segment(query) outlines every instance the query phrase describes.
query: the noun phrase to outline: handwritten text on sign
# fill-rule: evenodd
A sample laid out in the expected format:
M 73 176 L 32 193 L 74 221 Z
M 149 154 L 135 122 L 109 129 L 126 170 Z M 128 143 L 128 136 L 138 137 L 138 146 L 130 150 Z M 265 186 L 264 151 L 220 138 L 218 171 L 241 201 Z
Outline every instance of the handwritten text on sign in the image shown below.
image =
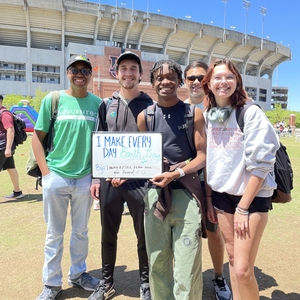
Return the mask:
M 161 133 L 145 132 L 128 132 L 124 133 L 116 132 L 92 132 L 92 176 L 95 178 L 151 178 L 162 173 L 162 137 Z

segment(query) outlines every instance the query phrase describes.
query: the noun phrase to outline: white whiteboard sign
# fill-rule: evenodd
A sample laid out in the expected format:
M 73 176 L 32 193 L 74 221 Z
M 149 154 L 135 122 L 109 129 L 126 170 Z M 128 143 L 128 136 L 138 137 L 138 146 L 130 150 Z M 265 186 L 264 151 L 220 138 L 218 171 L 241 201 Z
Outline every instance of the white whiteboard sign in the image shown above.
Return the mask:
M 92 132 L 92 174 L 93 178 L 140 178 L 149 179 L 162 173 L 162 163 L 163 159 L 162 148 L 162 133 L 146 132 Z

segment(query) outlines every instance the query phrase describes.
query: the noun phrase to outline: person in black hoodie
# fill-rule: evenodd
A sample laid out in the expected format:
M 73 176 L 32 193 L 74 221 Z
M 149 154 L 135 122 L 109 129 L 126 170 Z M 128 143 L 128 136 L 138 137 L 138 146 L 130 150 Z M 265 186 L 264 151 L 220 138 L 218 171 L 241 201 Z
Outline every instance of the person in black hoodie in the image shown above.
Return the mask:
M 130 213 L 133 219 L 134 227 L 138 242 L 137 248 L 139 263 L 139 270 L 141 285 L 140 289 L 141 299 L 146 300 L 151 299 L 149 284 L 149 276 L 148 259 L 146 251 L 144 231 L 144 203 L 143 198 L 146 191 L 146 180 L 123 180 L 121 185 L 115 183 L 115 179 L 93 179 L 93 183 L 91 187 L 91 194 L 94 199 L 99 199 L 100 203 L 100 212 L 102 229 L 101 244 L 102 266 L 102 279 L 93 293 L 88 299 L 93 300 L 109 299 L 115 293 L 113 276 L 116 259 L 117 245 L 117 237 L 122 217 L 124 203 L 126 202 Z M 97 131 L 108 131 L 121 132 L 128 131 L 133 132 L 138 131 L 137 122 L 137 117 L 140 112 L 153 103 L 153 101 L 146 93 L 139 91 L 139 83 L 143 74 L 140 57 L 136 54 L 128 51 L 121 54 L 118 58 L 116 64 L 116 76 L 120 85 L 120 90 L 113 93 L 112 98 L 106 99 L 99 106 Z

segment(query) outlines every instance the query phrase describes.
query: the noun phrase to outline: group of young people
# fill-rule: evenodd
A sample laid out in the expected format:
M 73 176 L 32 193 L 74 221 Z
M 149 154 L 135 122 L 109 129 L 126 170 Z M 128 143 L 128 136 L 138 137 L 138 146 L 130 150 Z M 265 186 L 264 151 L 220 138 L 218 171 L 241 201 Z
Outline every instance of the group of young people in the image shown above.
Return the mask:
M 254 265 L 261 237 L 267 223 L 268 211 L 272 209 L 271 198 L 275 185 L 273 169 L 275 153 L 279 146 L 275 131 L 259 107 L 253 105 L 245 112 L 245 125 L 242 133 L 238 125 L 235 112 L 250 100 L 243 88 L 242 78 L 233 63 L 227 59 L 216 60 L 208 66 L 200 62 L 192 62 L 183 73 L 179 64 L 169 59 L 157 61 L 150 70 L 150 81 L 157 94 L 155 101 L 138 89 L 143 73 L 140 57 L 132 52 L 124 52 L 118 58 L 116 64 L 116 76 L 121 88 L 107 102 L 86 91 L 92 75 L 92 67 L 88 58 L 81 55 L 72 55 L 66 70 L 70 85 L 69 89 L 60 92 L 57 119 L 54 126 L 54 150 L 46 155 L 42 145 L 50 124 L 51 102 L 50 94 L 43 100 L 32 140 L 32 146 L 43 175 L 43 190 L 44 214 L 47 225 L 43 274 L 44 289 L 37 300 L 55 300 L 62 291 L 62 274 L 61 263 L 67 211 L 69 203 L 71 207 L 72 230 L 70 244 L 71 265 L 68 276 L 69 284 L 92 292 L 88 300 L 110 299 L 115 293 L 114 269 L 116 264 L 117 238 L 125 201 L 132 217 L 137 240 L 141 299 L 167 300 L 176 299 L 202 299 L 202 237 L 208 237 L 208 245 L 214 269 L 213 285 L 218 299 L 250 300 L 259 299 L 259 292 L 254 272 Z M 163 173 L 147 180 L 129 180 L 121 178 L 91 179 L 91 133 L 93 131 L 143 131 L 163 132 Z M 88 253 L 88 221 L 92 204 L 92 198 L 100 200 L 102 279 L 98 279 L 89 275 L 85 261 Z M 231 292 L 223 275 L 224 247 L 228 253 Z M 178 99 L 177 90 L 185 83 L 190 95 L 185 102 Z M 154 121 L 150 126 L 147 113 L 149 106 L 154 112 Z

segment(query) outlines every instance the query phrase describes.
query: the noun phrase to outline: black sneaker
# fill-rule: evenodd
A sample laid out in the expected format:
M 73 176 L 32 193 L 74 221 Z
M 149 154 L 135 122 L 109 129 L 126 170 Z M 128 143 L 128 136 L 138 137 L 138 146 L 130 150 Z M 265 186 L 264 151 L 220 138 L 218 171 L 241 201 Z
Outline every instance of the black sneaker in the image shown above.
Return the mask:
M 212 280 L 214 287 L 216 295 L 216 299 L 219 300 L 232 300 L 232 294 L 227 284 L 226 285 L 226 280 L 222 277 L 217 277 L 216 279 Z
M 88 273 L 84 272 L 78 278 L 74 279 L 68 279 L 68 285 L 76 287 L 81 288 L 88 291 L 94 291 L 98 284 L 100 280 L 97 278 L 90 276 Z
M 114 283 L 115 282 L 113 282 L 109 284 L 105 284 L 105 280 L 101 280 L 94 291 L 90 296 L 88 299 L 89 300 L 104 300 L 108 299 L 114 295 L 115 294 Z
M 151 300 L 152 298 L 151 299 L 150 287 L 149 283 L 143 283 L 140 288 L 140 296 L 141 300 Z

